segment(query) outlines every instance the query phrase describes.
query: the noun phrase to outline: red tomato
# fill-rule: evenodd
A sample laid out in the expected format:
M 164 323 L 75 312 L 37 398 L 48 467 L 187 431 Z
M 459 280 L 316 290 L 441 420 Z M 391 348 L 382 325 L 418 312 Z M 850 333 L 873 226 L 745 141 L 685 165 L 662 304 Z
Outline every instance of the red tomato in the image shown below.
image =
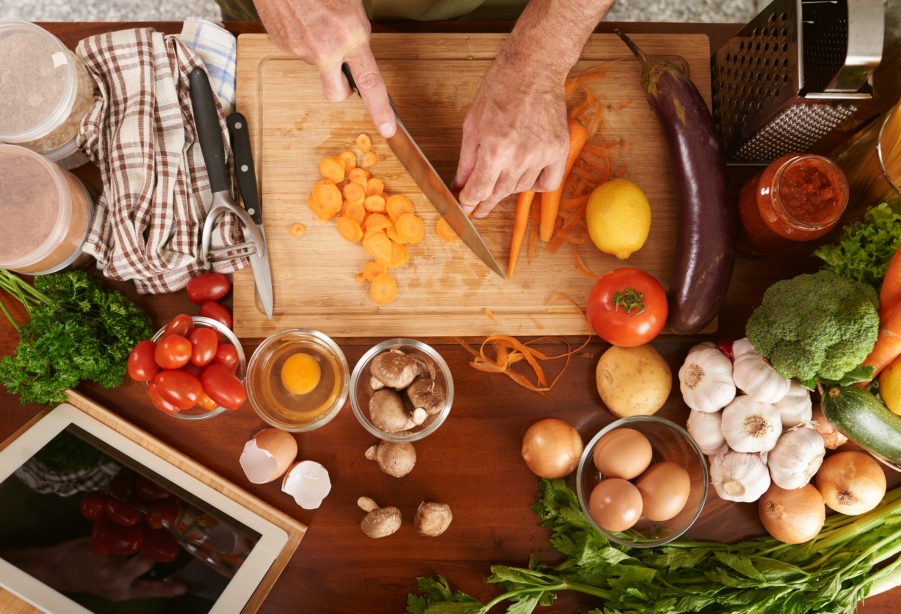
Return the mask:
M 147 478 L 143 476 L 138 476 L 135 485 L 135 494 L 141 499 L 145 501 L 153 501 L 167 499 L 174 496 L 171 492 Z
M 232 329 L 233 322 L 231 310 L 213 301 L 206 301 L 201 307 L 199 311 L 199 316 L 210 318 L 219 322 L 229 329 Z
M 198 396 L 203 389 L 199 380 L 193 376 L 183 371 L 175 369 L 162 370 L 154 379 L 153 383 L 165 400 L 181 410 L 190 409 L 196 404 Z
M 667 320 L 668 306 L 665 291 L 658 281 L 651 275 L 640 270 L 631 268 L 622 268 L 607 273 L 597 281 L 588 298 L 587 315 L 595 332 L 603 339 L 611 344 L 623 347 L 635 347 L 649 342 L 659 334 Z
M 246 392 L 243 385 L 238 378 L 222 365 L 215 363 L 207 367 L 202 377 L 203 390 L 220 406 L 232 410 L 236 410 L 242 406 L 246 400 Z
M 162 338 L 172 335 L 177 335 L 183 337 L 188 338 L 194 329 L 193 319 L 190 315 L 184 314 L 178 315 L 169 322 L 165 328 Z
M 210 328 L 198 328 L 194 330 L 189 339 L 193 349 L 190 362 L 196 366 L 200 367 L 205 366 L 212 362 L 216 354 L 218 343 L 218 336 L 216 331 Z
M 158 365 L 164 369 L 177 369 L 185 365 L 191 357 L 193 351 L 193 347 L 188 339 L 179 335 L 171 335 L 160 340 L 156 347 L 155 354 L 155 359 Z
M 151 528 L 158 529 L 163 527 L 163 520 L 170 525 L 174 525 L 181 509 L 180 501 L 175 497 L 167 499 L 151 502 L 148 506 L 145 521 Z
M 190 362 L 179 369 L 195 377 L 199 380 L 205 368 L 196 366 Z
M 129 376 L 134 380 L 142 382 L 152 380 L 159 370 L 155 357 L 156 344 L 150 340 L 140 341 L 134 348 L 129 355 L 127 364 Z
M 231 288 L 231 283 L 227 277 L 221 273 L 209 272 L 193 278 L 187 284 L 187 292 L 189 300 L 193 303 L 197 304 L 201 304 L 208 301 L 217 301 L 226 295 Z
M 207 411 L 211 411 L 217 409 L 218 407 L 217 403 L 210 398 L 205 392 L 201 392 L 200 396 L 198 397 L 197 406 L 198 406 Z
M 235 347 L 229 344 L 223 344 L 218 347 L 213 362 L 223 366 L 233 373 L 237 372 L 240 362 L 238 353 Z
M 143 529 L 139 526 L 132 526 L 128 527 L 119 525 L 107 517 L 101 517 L 94 525 L 91 536 L 92 549 L 96 552 L 123 555 L 130 555 L 139 551 L 143 541 Z
M 141 553 L 154 561 L 162 563 L 168 563 L 176 559 L 180 552 L 180 547 L 175 537 L 167 529 L 159 529 L 149 528 L 144 530 L 144 535 L 141 549 Z
M 108 499 L 107 495 L 100 491 L 90 491 L 83 496 L 80 502 L 80 510 L 83 517 L 89 520 L 97 520 L 104 515 L 105 506 Z
M 143 516 L 139 510 L 127 503 L 116 498 L 112 497 L 107 500 L 104 508 L 107 516 L 117 524 L 128 527 L 137 525 L 141 520 Z
M 147 391 L 153 405 L 166 413 L 174 414 L 178 412 L 179 408 L 166 400 L 162 395 L 155 383 L 152 381 L 148 383 Z

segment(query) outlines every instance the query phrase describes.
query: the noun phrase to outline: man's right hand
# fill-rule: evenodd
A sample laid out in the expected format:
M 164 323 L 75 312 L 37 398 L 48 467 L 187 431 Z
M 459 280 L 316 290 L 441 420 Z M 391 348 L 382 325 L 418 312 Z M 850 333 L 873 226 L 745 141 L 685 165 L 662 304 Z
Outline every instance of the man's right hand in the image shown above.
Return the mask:
M 319 70 L 324 97 L 331 102 L 344 101 L 352 92 L 341 70 L 342 63 L 348 63 L 366 107 L 380 134 L 386 138 L 392 136 L 396 129 L 395 114 L 390 104 L 384 81 L 369 46 L 371 30 L 370 23 L 360 0 L 255 0 L 255 5 L 272 42 L 283 51 L 293 53 Z

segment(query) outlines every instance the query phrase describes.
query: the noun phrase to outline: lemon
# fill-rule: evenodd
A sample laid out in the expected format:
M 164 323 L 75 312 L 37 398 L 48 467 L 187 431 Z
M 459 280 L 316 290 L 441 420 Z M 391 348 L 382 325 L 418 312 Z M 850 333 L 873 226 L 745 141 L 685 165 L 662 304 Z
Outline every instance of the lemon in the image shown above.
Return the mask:
M 649 233 L 651 218 L 650 206 L 646 196 L 636 184 L 624 179 L 617 178 L 601 185 L 592 192 L 587 207 L 586 216 L 589 234 L 595 245 L 602 251 L 623 260 L 642 247 L 646 241 Z
M 894 360 L 890 366 L 882 372 L 879 378 L 879 393 L 887 408 L 896 414 L 901 415 L 901 357 Z
M 285 388 L 292 394 L 306 394 L 314 390 L 320 381 L 321 377 L 321 368 L 317 360 L 308 354 L 304 353 L 298 353 L 289 357 L 282 366 L 281 373 L 281 381 Z

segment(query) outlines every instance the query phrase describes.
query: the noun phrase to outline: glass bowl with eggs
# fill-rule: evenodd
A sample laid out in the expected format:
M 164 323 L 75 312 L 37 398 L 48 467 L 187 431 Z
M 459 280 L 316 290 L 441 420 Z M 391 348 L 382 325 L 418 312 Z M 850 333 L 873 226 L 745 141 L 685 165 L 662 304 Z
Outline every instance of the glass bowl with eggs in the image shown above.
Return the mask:
M 309 329 L 287 329 L 274 334 L 263 341 L 253 354 L 248 364 L 246 382 L 248 399 L 259 416 L 272 426 L 290 432 L 304 432 L 316 429 L 326 424 L 336 416 L 347 400 L 349 383 L 349 367 L 343 352 L 333 340 L 321 332 Z
M 695 442 L 685 430 L 670 421 L 654 416 L 634 416 L 615 421 L 597 433 L 585 448 L 579 462 L 576 477 L 577 492 L 580 504 L 592 524 L 611 541 L 625 546 L 645 548 L 658 546 L 669 542 L 686 532 L 699 516 L 706 501 L 709 479 L 705 457 Z
M 411 339 L 398 338 L 386 341 L 375 346 L 362 356 L 355 367 L 350 381 L 350 397 L 353 410 L 358 420 L 370 434 L 390 442 L 412 442 L 422 439 L 437 430 L 449 415 L 454 396 L 453 381 L 449 367 L 440 354 L 427 344 Z

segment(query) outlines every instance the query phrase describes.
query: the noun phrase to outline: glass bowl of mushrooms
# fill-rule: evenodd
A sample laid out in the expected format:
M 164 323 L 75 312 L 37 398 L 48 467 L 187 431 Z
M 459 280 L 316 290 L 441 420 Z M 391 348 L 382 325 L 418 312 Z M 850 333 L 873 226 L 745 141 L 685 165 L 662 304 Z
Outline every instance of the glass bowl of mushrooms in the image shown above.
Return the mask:
M 454 390 L 450 369 L 442 357 L 429 345 L 410 339 L 399 338 L 386 341 L 375 346 L 362 356 L 353 371 L 350 383 L 350 399 L 355 416 L 368 432 L 384 440 L 394 442 L 412 442 L 422 439 L 437 430 L 448 416 L 453 402 Z

